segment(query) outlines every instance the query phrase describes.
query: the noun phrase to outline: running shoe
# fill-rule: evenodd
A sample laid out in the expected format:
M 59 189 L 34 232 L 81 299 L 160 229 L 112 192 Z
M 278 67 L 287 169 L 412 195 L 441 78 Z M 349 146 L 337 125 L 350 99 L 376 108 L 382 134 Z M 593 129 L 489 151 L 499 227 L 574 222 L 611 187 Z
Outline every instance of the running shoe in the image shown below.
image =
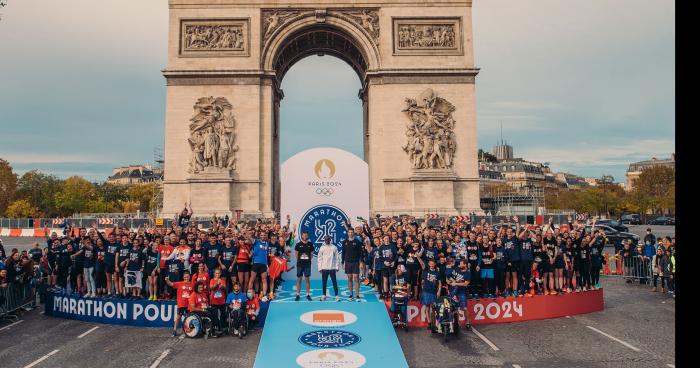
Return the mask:
M 176 331 L 172 331 L 171 335 L 172 337 L 176 337 L 178 336 Z
M 325 301 L 326 300 L 326 296 L 324 295 L 320 297 L 320 301 Z
M 295 298 L 295 301 L 299 301 L 300 300 L 300 296 L 298 293 Z
M 306 298 L 308 301 L 312 301 L 312 299 L 310 295 L 308 294 L 307 293 Z
M 354 301 L 354 299 L 355 299 L 353 295 L 350 295 L 349 300 L 350 301 Z
M 513 291 L 513 296 L 517 298 L 518 296 L 518 291 Z
M 550 295 L 558 295 L 557 291 L 554 291 L 554 290 L 550 292 Z
M 338 302 L 340 302 L 340 297 L 336 295 L 335 297 L 335 301 Z

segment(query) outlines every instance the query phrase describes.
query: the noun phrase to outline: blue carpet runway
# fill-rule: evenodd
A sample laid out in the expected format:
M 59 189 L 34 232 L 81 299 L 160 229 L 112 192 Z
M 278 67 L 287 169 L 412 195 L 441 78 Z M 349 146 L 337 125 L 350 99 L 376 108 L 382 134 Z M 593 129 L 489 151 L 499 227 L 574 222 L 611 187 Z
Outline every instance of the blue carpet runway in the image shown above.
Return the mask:
M 347 300 L 347 284 L 340 288 L 341 302 L 334 302 L 332 288 L 328 292 L 330 297 L 324 302 L 318 301 L 321 293 L 320 281 L 313 279 L 311 283 L 313 302 L 306 301 L 303 283 L 302 287 L 302 301 L 295 302 L 294 281 L 285 281 L 279 292 L 279 296 L 270 305 L 255 361 L 255 368 L 275 368 L 299 366 L 304 367 L 344 368 L 371 367 L 408 367 L 402 350 L 384 304 L 378 300 L 375 293 L 367 286 L 360 288 L 365 302 L 352 302 Z

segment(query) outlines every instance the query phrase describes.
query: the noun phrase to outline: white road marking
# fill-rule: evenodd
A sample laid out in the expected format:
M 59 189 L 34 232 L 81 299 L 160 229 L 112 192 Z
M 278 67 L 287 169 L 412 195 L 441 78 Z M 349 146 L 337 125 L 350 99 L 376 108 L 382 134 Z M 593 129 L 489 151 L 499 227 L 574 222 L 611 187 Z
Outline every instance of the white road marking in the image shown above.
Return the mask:
M 11 324 L 1 328 L 0 329 L 1 330 L 9 329 L 11 327 L 17 324 L 24 322 L 24 320 L 18 320 L 18 321 L 11 323 Z
M 596 332 L 613 340 L 637 352 L 641 351 L 642 350 L 628 343 L 608 334 L 597 329 L 591 326 L 585 326 L 588 328 Z
M 500 351 L 500 348 L 499 348 L 487 338 L 482 334 L 479 332 L 472 326 L 471 329 L 476 335 L 486 343 L 495 351 Z
M 79 339 L 82 338 L 88 334 L 99 328 L 99 326 L 96 326 L 91 329 L 85 332 L 78 336 Z
M 40 363 L 46 359 L 53 355 L 59 351 L 60 350 L 56 349 L 33 362 L 28 365 L 27 365 L 23 368 L 30 368 Z
M 171 349 L 167 349 L 158 357 L 160 358 L 156 359 L 150 367 L 150 368 L 154 368 L 158 367 L 158 366 L 165 357 L 169 354 L 170 350 Z
M 671 364 L 667 364 L 668 367 L 671 368 L 675 368 L 675 365 Z
M 513 368 L 521 368 L 521 366 L 516 364 L 513 364 Z

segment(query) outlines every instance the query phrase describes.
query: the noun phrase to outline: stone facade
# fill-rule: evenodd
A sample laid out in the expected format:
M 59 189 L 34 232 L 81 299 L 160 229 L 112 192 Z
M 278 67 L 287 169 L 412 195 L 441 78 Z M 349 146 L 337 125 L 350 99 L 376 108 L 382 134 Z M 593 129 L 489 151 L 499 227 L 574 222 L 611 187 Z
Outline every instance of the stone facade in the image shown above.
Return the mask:
M 234 0 L 170 0 L 168 64 L 164 72 L 167 86 L 165 140 L 164 214 L 174 214 L 188 201 L 196 214 L 227 213 L 240 209 L 250 214 L 274 215 L 279 207 L 279 107 L 283 94 L 279 86 L 285 73 L 298 59 L 321 52 L 344 59 L 359 74 L 363 87 L 360 96 L 364 107 L 365 159 L 369 165 L 371 212 L 386 214 L 412 213 L 419 216 L 427 212 L 463 214 L 473 211 L 480 212 L 476 138 L 475 79 L 479 69 L 474 68 L 471 21 L 471 1 L 420 2 L 391 0 L 378 3 L 362 0 L 340 5 L 334 1 L 295 1 L 253 0 L 242 5 Z M 201 98 L 223 98 L 232 108 L 207 110 L 201 125 L 228 115 L 236 120 L 229 132 L 234 140 L 235 165 L 223 168 L 219 165 L 190 170 L 193 154 L 191 125 L 197 113 L 192 109 Z M 433 164 L 415 165 L 409 150 L 424 155 L 416 158 Z M 219 145 L 210 131 L 209 148 Z M 408 140 L 410 133 L 414 142 L 410 149 Z

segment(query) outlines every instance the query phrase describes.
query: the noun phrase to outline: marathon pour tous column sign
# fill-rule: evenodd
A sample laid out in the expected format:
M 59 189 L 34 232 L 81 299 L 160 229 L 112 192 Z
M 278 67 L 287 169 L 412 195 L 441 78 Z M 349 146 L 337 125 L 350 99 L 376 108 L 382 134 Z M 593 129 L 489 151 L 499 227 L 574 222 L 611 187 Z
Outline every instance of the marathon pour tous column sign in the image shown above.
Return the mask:
M 342 253 L 342 241 L 347 239 L 347 233 L 343 224 L 349 220 L 353 226 L 358 226 L 357 217 L 369 218 L 369 184 L 367 163 L 351 153 L 335 148 L 315 148 L 298 153 L 284 162 L 281 168 L 281 217 L 283 221 L 289 213 L 292 223 L 298 223 L 297 237 L 305 230 L 309 235 L 309 240 L 314 243 L 316 254 L 326 235 L 330 236 L 333 242 Z
M 323 204 L 314 207 L 307 211 L 302 218 L 299 225 L 299 232 L 307 231 L 309 235 L 309 239 L 314 243 L 314 254 L 317 254 L 319 247 L 323 244 L 326 234 L 332 238 L 331 242 L 338 247 L 339 252 L 342 252 L 342 240 L 347 239 L 347 231 L 342 224 L 349 220 L 346 214 L 340 209 L 332 205 Z

